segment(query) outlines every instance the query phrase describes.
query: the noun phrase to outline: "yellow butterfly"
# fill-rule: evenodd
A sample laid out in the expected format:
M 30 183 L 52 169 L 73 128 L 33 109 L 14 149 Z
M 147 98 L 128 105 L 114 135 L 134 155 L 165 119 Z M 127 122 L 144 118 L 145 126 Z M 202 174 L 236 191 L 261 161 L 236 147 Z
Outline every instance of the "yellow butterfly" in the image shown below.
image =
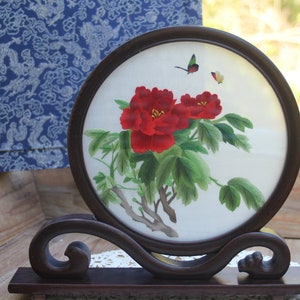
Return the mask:
M 224 76 L 218 71 L 214 72 L 211 72 L 212 77 L 216 80 L 218 84 L 223 83 L 224 79 Z

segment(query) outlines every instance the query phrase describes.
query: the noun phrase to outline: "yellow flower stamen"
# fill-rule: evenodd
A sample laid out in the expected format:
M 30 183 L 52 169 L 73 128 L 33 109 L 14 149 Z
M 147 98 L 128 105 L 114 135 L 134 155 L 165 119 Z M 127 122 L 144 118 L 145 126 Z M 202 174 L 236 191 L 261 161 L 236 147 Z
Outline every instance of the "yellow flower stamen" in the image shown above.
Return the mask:
M 153 108 L 152 110 L 152 114 L 150 115 L 152 115 L 152 119 L 155 119 L 159 117 L 164 114 L 166 113 L 162 110 L 160 111 L 158 110 Z

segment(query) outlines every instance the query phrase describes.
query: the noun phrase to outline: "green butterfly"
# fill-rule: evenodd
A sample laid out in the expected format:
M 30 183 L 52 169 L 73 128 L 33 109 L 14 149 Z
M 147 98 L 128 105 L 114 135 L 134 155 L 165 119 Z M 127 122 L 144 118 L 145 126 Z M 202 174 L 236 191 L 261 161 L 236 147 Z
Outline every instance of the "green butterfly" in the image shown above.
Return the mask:
M 196 58 L 194 54 L 193 54 L 188 64 L 187 68 L 184 68 L 179 66 L 175 66 L 175 68 L 178 68 L 187 72 L 187 74 L 194 73 L 198 71 L 199 67 L 199 66 L 196 62 Z

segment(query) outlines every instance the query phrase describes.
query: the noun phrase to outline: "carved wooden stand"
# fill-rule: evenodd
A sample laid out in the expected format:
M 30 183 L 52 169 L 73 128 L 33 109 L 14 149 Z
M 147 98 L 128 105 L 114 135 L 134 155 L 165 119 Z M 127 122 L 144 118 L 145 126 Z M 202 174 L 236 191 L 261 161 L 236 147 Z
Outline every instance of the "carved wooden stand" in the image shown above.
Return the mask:
M 277 236 L 268 233 L 256 232 L 247 233 L 236 237 L 216 252 L 205 255 L 201 258 L 189 261 L 176 261 L 160 254 L 149 252 L 127 234 L 111 226 L 96 220 L 93 215 L 69 215 L 52 221 L 41 229 L 33 239 L 30 246 L 29 255 L 32 268 L 20 268 L 11 281 L 9 288 L 10 293 L 29 293 L 33 295 L 51 294 L 60 295 L 117 296 L 124 297 L 128 296 L 147 297 L 163 296 L 168 297 L 199 297 L 205 295 L 271 295 L 275 296 L 300 294 L 300 267 L 289 268 L 290 260 L 290 252 L 284 241 Z M 90 234 L 107 240 L 115 244 L 124 250 L 144 268 L 89 268 L 90 258 L 90 251 L 84 243 L 77 241 L 72 242 L 66 249 L 65 254 L 69 259 L 68 261 L 58 261 L 49 253 L 49 242 L 57 235 L 76 232 Z M 261 252 L 255 252 L 239 261 L 237 268 L 225 267 L 237 253 L 252 246 L 260 246 L 268 248 L 273 251 L 273 257 L 268 261 L 264 261 Z M 249 275 L 241 274 L 237 272 L 245 272 Z

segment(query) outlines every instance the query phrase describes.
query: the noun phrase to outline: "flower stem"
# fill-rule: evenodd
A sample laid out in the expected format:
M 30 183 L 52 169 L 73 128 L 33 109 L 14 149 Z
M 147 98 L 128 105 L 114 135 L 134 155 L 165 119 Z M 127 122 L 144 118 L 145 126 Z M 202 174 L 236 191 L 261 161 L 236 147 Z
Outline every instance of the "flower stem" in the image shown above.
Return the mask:
M 214 182 L 217 186 L 222 187 L 224 186 L 218 182 L 218 180 L 212 177 L 210 177 L 210 180 Z

